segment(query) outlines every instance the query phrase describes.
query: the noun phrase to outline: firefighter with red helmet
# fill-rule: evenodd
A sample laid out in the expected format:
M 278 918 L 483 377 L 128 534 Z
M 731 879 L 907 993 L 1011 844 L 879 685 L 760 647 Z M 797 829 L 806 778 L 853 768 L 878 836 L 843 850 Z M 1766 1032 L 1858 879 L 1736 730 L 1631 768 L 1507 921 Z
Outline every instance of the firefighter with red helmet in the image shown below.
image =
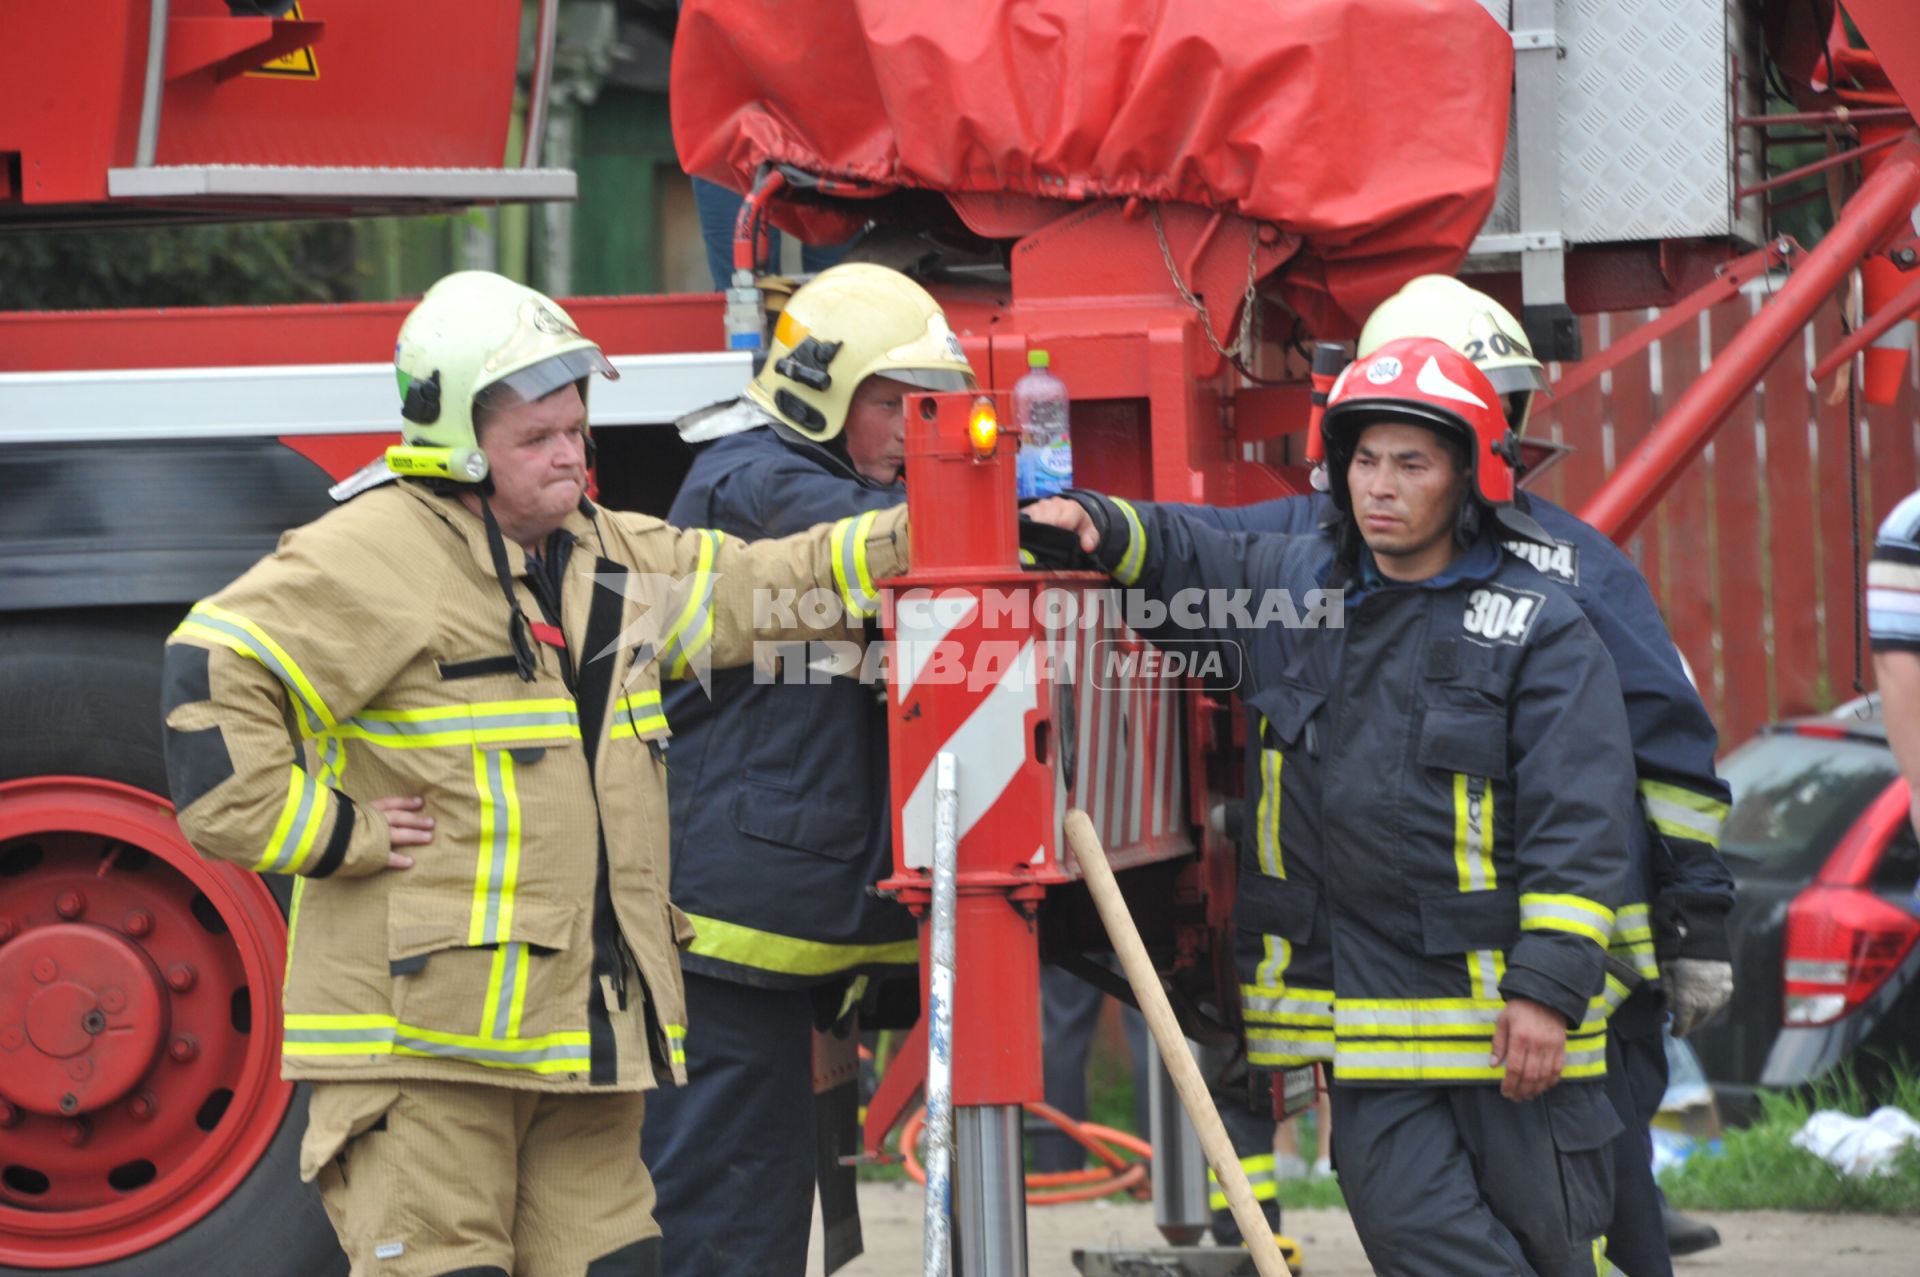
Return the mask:
M 1234 923 L 1251 1055 L 1268 1065 L 1331 1064 L 1335 1164 L 1362 1240 L 1379 1273 L 1590 1273 L 1600 1261 L 1611 1203 L 1611 1141 L 1621 1127 L 1599 1084 L 1606 1071 L 1606 947 L 1630 877 L 1626 823 L 1633 813 L 1634 764 L 1617 677 L 1591 627 L 1562 590 L 1499 542 L 1546 535 L 1514 505 L 1514 446 L 1495 389 L 1470 360 L 1440 340 L 1391 341 L 1344 371 L 1324 418 L 1334 518 L 1310 535 L 1225 535 L 1165 508 L 1075 493 L 1099 534 L 1094 556 L 1122 582 L 1164 599 L 1187 589 L 1288 591 L 1304 626 L 1248 626 L 1244 612 L 1215 613 L 1212 628 L 1151 636 L 1232 649 L 1258 729 Z M 1078 515 L 1040 506 L 1027 513 L 1068 528 Z

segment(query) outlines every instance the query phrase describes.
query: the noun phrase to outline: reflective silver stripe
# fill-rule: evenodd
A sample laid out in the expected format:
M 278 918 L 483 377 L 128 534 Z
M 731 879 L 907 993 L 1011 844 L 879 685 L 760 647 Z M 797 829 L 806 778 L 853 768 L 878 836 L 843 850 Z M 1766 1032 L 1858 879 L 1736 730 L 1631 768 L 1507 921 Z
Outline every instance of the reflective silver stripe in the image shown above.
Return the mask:
M 1657 832 L 1665 836 L 1702 841 L 1717 849 L 1728 806 L 1716 799 L 1694 793 L 1676 785 L 1642 781 L 1639 787 L 1650 820 Z
M 299 768 L 293 768 L 291 774 L 292 780 L 300 789 L 298 805 L 293 818 L 277 846 L 269 848 L 271 860 L 260 865 L 260 872 L 287 872 L 291 869 L 298 850 L 316 814 L 316 799 L 320 796 L 321 786 Z M 319 804 L 324 807 L 324 799 Z
M 491 1033 L 492 1037 L 503 1038 L 511 1037 L 511 1012 L 521 968 L 527 958 L 528 948 L 524 942 L 511 942 L 500 947 L 500 959 L 502 968 Z
M 312 700 L 302 688 L 305 676 L 296 677 L 296 671 L 280 659 L 271 648 L 241 626 L 215 616 L 203 609 L 208 605 L 200 604 L 192 609 L 183 625 L 194 625 L 215 631 L 234 640 L 248 651 L 283 683 L 305 719 L 309 735 L 334 722 L 331 715 L 315 690 Z
M 347 726 L 370 737 L 385 737 L 399 739 L 492 729 L 535 728 L 571 728 L 577 735 L 578 725 L 577 711 L 545 711 L 529 713 L 475 713 L 428 719 L 400 719 L 357 716 L 348 720 Z
M 503 889 L 505 884 L 510 836 L 510 823 L 514 817 L 506 791 L 506 770 L 512 766 L 511 756 L 503 750 L 482 750 L 477 753 L 484 771 L 485 791 L 484 796 L 490 815 L 488 844 L 482 850 L 480 891 L 484 898 L 478 936 L 469 936 L 472 944 L 493 944 L 503 939 L 500 918 Z
M 713 567 L 721 540 L 720 533 L 698 528 L 697 533 L 701 539 L 690 602 L 663 639 L 660 661 L 670 678 L 684 678 L 688 672 L 692 658 L 710 642 L 712 634 L 712 600 L 715 578 Z
M 1469 952 L 1468 959 L 1474 987 L 1474 997 L 1485 999 L 1498 998 L 1503 959 L 1499 951 L 1488 949 L 1481 949 Z
M 590 1059 L 590 1045 L 587 1041 L 556 1043 L 534 1048 L 484 1047 L 470 1043 L 449 1043 L 414 1036 L 403 1029 L 395 1031 L 394 1047 L 413 1053 L 502 1064 L 532 1064 L 556 1062 L 575 1062 L 585 1066 Z
M 1333 1059 L 1336 1048 L 1332 1031 L 1296 1030 L 1269 1030 L 1264 1026 L 1248 1025 L 1247 1042 L 1250 1062 L 1259 1063 L 1285 1062 L 1292 1063 Z
M 1613 924 L 1613 912 L 1603 905 L 1574 896 L 1523 892 L 1519 899 L 1521 930 L 1562 930 L 1585 935 L 1605 947 L 1610 937 Z
M 1134 506 L 1122 499 L 1109 497 L 1112 504 L 1120 509 L 1128 528 L 1128 543 L 1120 561 L 1113 570 L 1112 574 L 1121 584 L 1130 586 L 1136 583 L 1143 570 L 1146 556 L 1146 540 L 1143 527 Z
M 1242 985 L 1242 1006 L 1246 1015 L 1267 1022 L 1289 1023 L 1307 1025 L 1331 1025 L 1335 1023 L 1334 1000 L 1331 994 L 1319 996 L 1292 990 L 1277 994 L 1261 991 L 1256 985 Z
M 1262 872 L 1270 876 L 1285 879 L 1285 871 L 1280 834 L 1283 794 L 1281 784 L 1284 768 L 1284 754 L 1280 750 L 1262 749 L 1260 759 L 1262 785 L 1256 811 L 1258 822 L 1257 834 L 1259 861 Z M 1261 722 L 1264 730 L 1266 722 L 1263 716 Z
M 842 520 L 835 530 L 833 546 L 837 580 L 845 603 L 851 615 L 864 619 L 877 616 L 878 602 L 865 561 L 865 543 L 879 512 L 868 511 L 856 519 Z
M 1335 1003 L 1335 1022 L 1339 1035 L 1400 1037 L 1412 1033 L 1448 1033 L 1455 1036 L 1491 1035 L 1505 1003 L 1430 1007 L 1356 1006 L 1343 999 Z
M 290 1044 L 313 1043 L 360 1043 L 365 1042 L 390 1047 L 395 1037 L 395 1025 L 388 1024 L 383 1026 L 374 1026 L 347 1028 L 288 1028 L 283 1031 L 283 1041 Z
M 1494 875 L 1489 855 L 1491 840 L 1488 836 L 1488 818 L 1492 808 L 1490 784 L 1484 777 L 1469 775 L 1466 779 L 1466 857 L 1471 890 L 1484 890 L 1494 885 Z

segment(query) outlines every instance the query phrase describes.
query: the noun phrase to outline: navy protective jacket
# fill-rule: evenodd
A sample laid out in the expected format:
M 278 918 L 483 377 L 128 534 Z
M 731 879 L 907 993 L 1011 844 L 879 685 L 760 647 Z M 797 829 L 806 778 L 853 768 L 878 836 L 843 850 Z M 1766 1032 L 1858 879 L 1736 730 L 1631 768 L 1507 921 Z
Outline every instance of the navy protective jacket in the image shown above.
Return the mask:
M 1573 514 L 1533 494 L 1523 494 L 1524 508 L 1557 543 L 1551 549 L 1528 541 L 1507 541 L 1507 551 L 1523 558 L 1562 589 L 1583 612 L 1611 656 L 1625 699 L 1645 828 L 1635 831 L 1634 848 L 1641 867 L 1634 897 L 1620 913 L 1613 952 L 1651 984 L 1660 978 L 1654 956 L 1730 960 L 1726 918 L 1734 902 L 1734 884 L 1717 848 L 1730 796 L 1714 765 L 1719 741 L 1712 720 L 1688 677 L 1642 574 L 1617 546 Z M 1330 498 L 1320 495 L 1284 498 L 1243 507 L 1165 506 L 1223 531 L 1303 534 L 1316 530 L 1334 511 Z
M 1579 608 L 1528 564 L 1483 538 L 1434 579 L 1403 585 L 1338 561 L 1331 535 L 1224 534 L 1163 508 L 1078 493 L 1105 533 L 1096 558 L 1122 582 L 1172 606 L 1183 591 L 1212 591 L 1201 628 L 1159 628 L 1149 638 L 1216 648 L 1241 675 L 1241 695 L 1258 717 L 1256 803 L 1243 842 L 1235 914 L 1237 955 L 1252 1063 L 1283 1066 L 1330 1058 L 1343 1084 L 1436 1085 L 1495 1082 L 1505 1074 L 1489 1057 L 1497 1020 L 1508 999 L 1523 998 L 1560 1012 L 1569 1027 L 1564 1078 L 1592 1079 L 1606 1072 L 1606 947 L 1629 886 L 1634 773 L 1627 723 L 1612 663 Z M 1277 590 L 1288 592 L 1290 614 L 1321 624 L 1258 623 L 1213 608 L 1213 600 L 1238 593 L 1259 617 Z M 1314 603 L 1325 589 L 1345 591 L 1338 624 Z
M 857 972 L 912 969 L 917 960 L 917 926 L 904 907 L 869 890 L 892 867 L 885 689 L 844 677 L 806 683 L 747 667 L 713 672 L 711 700 L 695 682 L 675 683 L 663 698 L 673 737 L 668 755 L 673 901 L 693 918 L 698 935 L 681 959 L 687 969 L 748 984 L 794 988 Z M 669 514 L 676 526 L 698 526 L 753 540 L 893 507 L 906 499 L 903 485 L 873 485 L 822 446 L 782 438 L 770 424 L 701 444 Z

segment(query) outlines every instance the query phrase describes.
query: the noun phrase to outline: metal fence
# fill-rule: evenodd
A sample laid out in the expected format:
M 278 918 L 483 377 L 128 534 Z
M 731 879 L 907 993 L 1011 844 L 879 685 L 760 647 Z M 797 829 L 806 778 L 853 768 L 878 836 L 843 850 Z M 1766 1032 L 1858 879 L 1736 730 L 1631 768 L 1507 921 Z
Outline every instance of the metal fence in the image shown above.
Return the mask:
M 1894 405 L 1849 407 L 1845 375 L 1814 388 L 1807 371 L 1842 338 L 1841 313 L 1834 303 L 1774 363 L 1624 548 L 1641 567 L 1720 730 L 1723 746 L 1736 745 L 1769 719 L 1828 708 L 1854 695 L 1856 677 L 1872 687 L 1864 637 L 1862 569 L 1878 519 L 1916 486 L 1916 361 L 1911 355 Z M 1752 288 L 1664 337 L 1565 400 L 1532 430 L 1576 449 L 1531 487 L 1576 512 L 1764 300 L 1764 290 Z M 1637 311 L 1584 317 L 1585 350 L 1595 356 L 1658 313 Z M 1849 416 L 1859 423 L 1854 447 L 1849 448 Z

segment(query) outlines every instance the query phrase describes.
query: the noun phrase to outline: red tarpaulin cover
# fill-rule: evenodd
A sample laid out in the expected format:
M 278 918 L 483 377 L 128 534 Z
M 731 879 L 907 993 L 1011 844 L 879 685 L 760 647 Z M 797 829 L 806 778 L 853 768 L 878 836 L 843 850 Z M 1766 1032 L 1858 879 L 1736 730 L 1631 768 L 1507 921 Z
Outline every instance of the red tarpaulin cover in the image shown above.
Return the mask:
M 1494 201 L 1507 129 L 1512 59 L 1510 37 L 1472 0 L 978 0 L 686 0 L 675 37 L 671 88 L 674 141 L 686 171 L 743 191 L 764 161 L 815 173 L 944 192 L 974 228 L 1005 235 L 1035 229 L 1063 211 L 1057 201 L 1115 197 L 1184 201 L 1268 221 L 1305 241 L 1281 282 L 1288 301 L 1321 332 L 1351 330 L 1371 307 L 1415 273 L 1454 270 Z M 846 238 L 868 214 L 853 204 L 840 209 L 784 207 L 775 218 L 816 243 Z

